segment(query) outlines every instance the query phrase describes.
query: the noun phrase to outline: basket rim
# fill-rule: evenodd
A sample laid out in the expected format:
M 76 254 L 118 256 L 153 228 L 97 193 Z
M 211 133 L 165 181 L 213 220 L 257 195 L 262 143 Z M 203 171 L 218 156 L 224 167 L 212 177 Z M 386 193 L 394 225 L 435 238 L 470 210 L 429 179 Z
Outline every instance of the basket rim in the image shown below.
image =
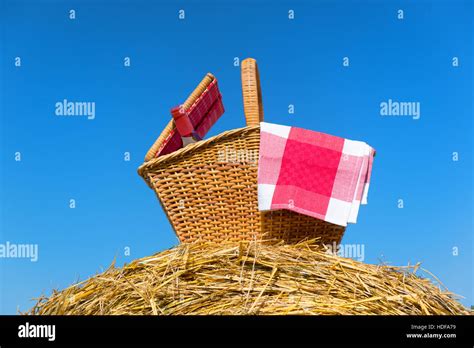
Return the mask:
M 187 155 L 187 154 L 196 150 L 210 145 L 226 138 L 233 137 L 241 133 L 243 134 L 252 132 L 259 129 L 260 125 L 255 126 L 249 126 L 225 131 L 219 134 L 208 139 L 196 142 L 173 152 L 172 153 L 155 158 L 143 163 L 138 169 L 138 174 L 145 178 L 147 171 L 157 166 L 162 165 L 177 158 Z

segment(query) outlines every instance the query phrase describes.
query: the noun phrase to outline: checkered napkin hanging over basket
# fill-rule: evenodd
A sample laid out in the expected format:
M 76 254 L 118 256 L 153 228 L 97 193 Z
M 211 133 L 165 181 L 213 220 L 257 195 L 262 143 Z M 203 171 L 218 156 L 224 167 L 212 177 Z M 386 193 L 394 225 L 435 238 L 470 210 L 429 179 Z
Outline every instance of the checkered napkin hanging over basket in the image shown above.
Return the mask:
M 294 127 L 290 127 L 267 123 L 261 123 L 261 136 L 258 181 L 258 193 L 259 211 L 286 209 L 342 226 L 356 222 L 360 204 L 366 204 L 373 158 L 375 152 L 370 146 L 363 142 L 350 140 L 327 134 Z

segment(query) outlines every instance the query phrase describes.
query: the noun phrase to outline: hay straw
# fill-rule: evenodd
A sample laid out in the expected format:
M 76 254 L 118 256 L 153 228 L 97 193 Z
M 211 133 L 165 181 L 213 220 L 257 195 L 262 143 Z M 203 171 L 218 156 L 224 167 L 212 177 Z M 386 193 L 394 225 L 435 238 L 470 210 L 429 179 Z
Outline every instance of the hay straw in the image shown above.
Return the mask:
M 370 265 L 328 254 L 312 240 L 295 245 L 264 245 L 252 242 L 248 243 L 216 245 L 210 244 L 185 244 L 133 262 L 119 269 L 113 265 L 104 272 L 61 291 L 54 291 L 49 298 L 41 297 L 27 314 L 49 315 L 64 314 L 93 315 L 117 315 L 124 314 L 137 315 L 228 314 L 237 315 L 256 314 L 261 315 L 300 314 L 318 315 L 361 314 L 416 315 L 469 314 L 468 310 L 458 302 L 456 296 L 427 279 L 415 275 L 420 266 L 394 267 L 383 265 Z

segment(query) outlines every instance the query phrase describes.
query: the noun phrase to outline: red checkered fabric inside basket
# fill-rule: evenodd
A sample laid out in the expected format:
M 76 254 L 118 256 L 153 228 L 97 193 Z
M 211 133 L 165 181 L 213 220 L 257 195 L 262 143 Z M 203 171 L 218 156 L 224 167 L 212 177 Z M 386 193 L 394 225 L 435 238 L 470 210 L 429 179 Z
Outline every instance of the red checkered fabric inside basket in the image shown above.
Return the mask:
M 222 97 L 218 88 L 217 79 L 214 79 L 208 87 L 186 112 L 194 128 L 200 137 L 203 138 L 214 124 L 225 111 L 222 101 Z M 162 156 L 173 152 L 183 147 L 183 145 L 181 137 L 176 128 L 175 128 L 164 141 L 161 147 L 158 151 L 156 157 Z

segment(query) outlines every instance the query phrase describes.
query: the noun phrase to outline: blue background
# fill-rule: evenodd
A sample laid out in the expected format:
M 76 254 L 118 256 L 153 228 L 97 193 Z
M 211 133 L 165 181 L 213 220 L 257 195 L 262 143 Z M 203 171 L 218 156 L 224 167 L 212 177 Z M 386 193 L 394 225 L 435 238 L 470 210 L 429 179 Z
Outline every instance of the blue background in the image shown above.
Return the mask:
M 0 259 L 0 313 L 12 313 L 32 307 L 34 298 L 93 275 L 108 267 L 115 256 L 119 265 L 176 245 L 177 240 L 155 196 L 136 172 L 147 150 L 169 119 L 169 108 L 181 102 L 208 71 L 214 73 L 219 80 L 226 112 L 208 135 L 244 126 L 239 67 L 234 66 L 234 57 L 255 57 L 259 62 L 266 121 L 302 127 L 369 143 L 377 150 L 368 205 L 361 208 L 358 224 L 348 227 L 343 243 L 364 243 L 366 262 L 402 265 L 418 263 L 433 272 L 452 291 L 466 297 L 463 304 L 473 304 L 472 114 L 473 82 L 472 70 L 473 14 L 471 1 L 440 1 L 317 1 L 313 2 L 237 1 L 220 2 L 84 1 L 0 1 L 1 59 L 1 135 L 1 198 L 0 243 L 38 243 L 40 260 L 34 263 L 27 259 Z M 63 100 L 96 102 L 96 119 L 56 117 L 55 103 Z M 380 116 L 380 103 L 388 100 L 421 102 L 421 118 Z M 178 9 L 186 10 L 186 20 L 178 20 Z M 76 10 L 76 20 L 69 20 L 69 9 Z M 295 20 L 288 20 L 288 9 L 295 10 Z M 404 20 L 397 19 L 397 9 L 404 9 Z M 295 104 L 295 114 L 288 115 L 288 104 Z M 124 67 L 123 60 L 130 56 L 132 67 Z M 69 199 L 76 199 L 76 209 L 69 209 Z M 351 66 L 343 67 L 342 58 L 348 56 Z M 459 67 L 452 67 L 453 56 L 459 57 Z M 13 160 L 16 151 L 21 152 L 22 162 Z M 452 152 L 459 152 L 459 162 L 452 161 Z M 15 57 L 21 57 L 21 67 L 14 67 Z M 404 199 L 404 209 L 397 208 L 398 199 Z M 131 152 L 131 161 L 123 161 L 126 152 Z M 124 247 L 130 247 L 131 256 L 124 256 Z M 453 247 L 459 248 L 459 256 L 453 256 Z

